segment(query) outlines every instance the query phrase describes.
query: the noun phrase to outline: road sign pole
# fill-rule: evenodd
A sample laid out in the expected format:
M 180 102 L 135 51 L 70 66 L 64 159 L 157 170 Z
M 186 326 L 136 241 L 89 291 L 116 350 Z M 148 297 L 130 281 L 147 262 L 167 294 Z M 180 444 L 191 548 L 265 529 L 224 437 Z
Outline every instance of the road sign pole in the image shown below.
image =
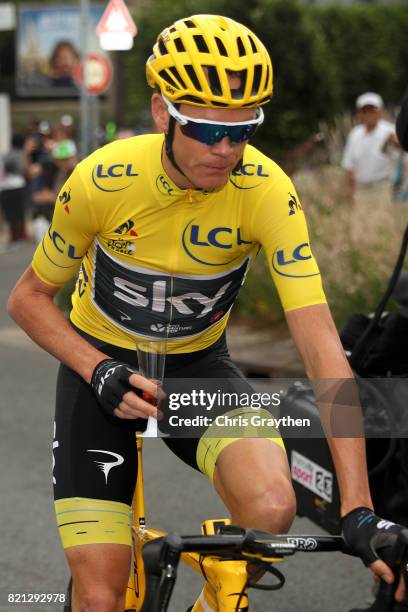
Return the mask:
M 114 75 L 112 91 L 113 111 L 114 119 L 118 127 L 123 127 L 125 122 L 124 120 L 125 112 L 124 114 L 125 108 L 124 102 L 126 95 L 126 83 L 124 77 L 123 54 L 119 51 L 112 51 L 113 59 Z
M 92 151 L 96 149 L 99 145 L 98 141 L 100 108 L 99 99 L 98 95 L 90 96 L 90 104 L 92 116 L 91 126 L 92 132 L 90 135 L 91 149 Z
M 85 58 L 88 52 L 88 31 L 90 20 L 90 0 L 80 0 L 80 19 L 81 61 L 83 68 L 83 76 L 80 88 L 80 150 L 81 158 L 86 157 L 90 151 L 90 130 L 92 124 L 90 98 L 87 89 L 87 79 L 85 63 Z

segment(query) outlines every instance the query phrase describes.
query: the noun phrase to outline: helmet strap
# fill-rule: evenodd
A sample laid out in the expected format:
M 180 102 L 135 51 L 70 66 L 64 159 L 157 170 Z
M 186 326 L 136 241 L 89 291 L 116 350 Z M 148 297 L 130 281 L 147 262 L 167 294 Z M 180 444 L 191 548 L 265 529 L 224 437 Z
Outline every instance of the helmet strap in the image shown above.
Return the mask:
M 180 167 L 177 162 L 174 155 L 173 148 L 173 143 L 175 131 L 176 121 L 174 117 L 170 116 L 169 120 L 168 131 L 165 136 L 165 151 L 168 158 L 171 163 L 176 170 L 189 180 L 189 178 Z

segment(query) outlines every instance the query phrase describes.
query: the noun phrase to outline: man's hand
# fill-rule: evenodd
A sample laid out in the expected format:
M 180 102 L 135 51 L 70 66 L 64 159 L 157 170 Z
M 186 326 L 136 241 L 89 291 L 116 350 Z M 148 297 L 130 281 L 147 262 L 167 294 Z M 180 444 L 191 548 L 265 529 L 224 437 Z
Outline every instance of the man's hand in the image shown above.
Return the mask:
M 158 395 L 157 384 L 142 376 L 128 365 L 114 359 L 105 359 L 96 366 L 90 383 L 100 405 L 106 414 L 123 419 L 147 418 L 151 416 L 157 418 L 157 408 L 143 399 L 143 392 L 156 399 Z
M 380 518 L 371 509 L 364 507 L 359 507 L 346 514 L 342 519 L 342 537 L 352 553 L 360 557 L 366 566 L 369 566 L 375 576 L 382 579 L 390 585 L 394 580 L 394 574 L 387 564 L 379 558 L 377 551 L 388 534 L 398 534 L 403 528 L 402 526 Z M 405 590 L 402 576 L 395 595 L 397 601 L 402 601 Z

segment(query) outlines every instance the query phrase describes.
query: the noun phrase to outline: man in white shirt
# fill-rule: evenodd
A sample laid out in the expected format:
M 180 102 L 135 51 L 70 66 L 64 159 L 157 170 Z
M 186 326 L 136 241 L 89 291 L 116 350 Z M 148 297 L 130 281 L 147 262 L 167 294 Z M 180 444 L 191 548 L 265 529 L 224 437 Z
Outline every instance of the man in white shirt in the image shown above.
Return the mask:
M 349 132 L 341 164 L 346 171 L 346 195 L 354 203 L 351 221 L 351 228 L 352 238 L 359 240 L 362 232 L 367 234 L 367 223 L 385 226 L 392 224 L 391 203 L 391 181 L 394 171 L 394 163 L 390 154 L 390 145 L 398 145 L 394 125 L 390 122 L 383 119 L 383 101 L 380 95 L 373 92 L 368 92 L 359 96 L 356 101 L 356 106 L 359 123 Z

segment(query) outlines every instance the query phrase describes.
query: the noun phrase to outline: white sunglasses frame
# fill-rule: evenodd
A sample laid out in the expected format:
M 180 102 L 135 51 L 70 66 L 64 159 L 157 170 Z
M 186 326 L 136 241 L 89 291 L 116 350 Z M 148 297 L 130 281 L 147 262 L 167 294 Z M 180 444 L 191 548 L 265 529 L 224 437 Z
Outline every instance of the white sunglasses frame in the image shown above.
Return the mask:
M 257 107 L 256 109 L 257 117 L 252 120 L 240 122 L 225 122 L 213 121 L 205 119 L 194 118 L 184 115 L 177 110 L 174 106 L 171 101 L 166 98 L 162 93 L 161 95 L 167 107 L 169 114 L 181 125 L 186 125 L 190 122 L 201 124 L 207 124 L 227 126 L 235 127 L 233 126 L 256 125 L 261 125 L 264 120 L 264 113 L 262 107 Z

